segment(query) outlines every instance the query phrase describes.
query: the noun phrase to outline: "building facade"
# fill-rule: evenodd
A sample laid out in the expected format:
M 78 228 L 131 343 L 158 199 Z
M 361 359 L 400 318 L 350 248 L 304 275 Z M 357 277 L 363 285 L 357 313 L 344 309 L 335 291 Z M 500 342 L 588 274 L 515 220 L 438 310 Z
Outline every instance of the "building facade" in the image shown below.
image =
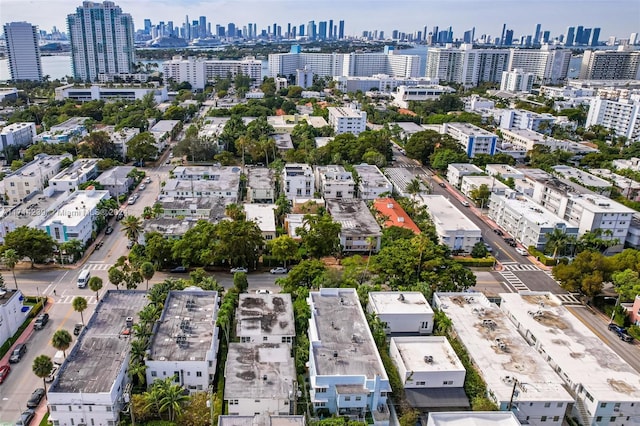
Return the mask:
M 457 209 L 448 199 L 441 195 L 423 195 L 419 200 L 420 203 L 427 207 L 435 227 L 440 243 L 444 244 L 454 251 L 469 253 L 471 252 L 475 244 L 481 241 L 482 233 L 481 229 Z
M 640 79 L 640 52 L 632 50 L 626 46 L 619 46 L 617 50 L 586 50 L 583 55 L 580 71 L 579 78 L 586 80 L 636 80 Z
M 21 122 L 17 123 L 14 123 L 4 127 L 0 132 L 0 142 L 1 140 L 3 150 L 10 146 L 15 146 L 19 147 L 31 145 L 37 133 L 35 123 L 31 122 Z
M 22 81 L 27 80 L 38 81 L 42 80 L 43 74 L 40 56 L 39 39 L 37 27 L 27 22 L 9 22 L 4 25 L 4 36 L 9 62 L 9 67 L 12 81 Z
M 628 99 L 612 100 L 608 100 L 600 97 L 596 97 L 590 100 L 589 109 L 586 122 L 586 126 L 600 125 L 608 129 L 615 131 L 616 135 L 625 137 L 631 142 L 640 140 L 640 101 Z
M 296 198 L 313 198 L 315 191 L 315 179 L 313 170 L 310 165 L 298 163 L 289 163 L 285 165 L 282 175 L 284 192 L 288 200 L 293 200 Z
M 383 324 L 387 334 L 394 334 L 399 333 L 415 335 L 424 334 L 431 334 L 433 329 L 433 319 L 434 313 L 424 295 L 419 292 L 407 292 L 390 291 L 386 292 L 369 292 L 368 299 L 367 311 L 375 315 Z
M 342 225 L 339 237 L 343 252 L 347 253 L 352 252 L 376 252 L 380 250 L 382 232 L 380 227 L 368 208 L 364 201 L 356 199 L 330 199 L 326 201 L 326 208 L 334 221 Z
M 98 174 L 98 159 L 78 159 L 73 164 L 50 179 L 49 183 L 55 191 L 73 191 L 77 189 L 79 185 L 95 178 Z
M 348 171 L 341 165 L 329 165 L 327 166 L 316 166 L 315 171 L 316 188 L 324 199 L 352 199 L 356 197 L 355 184 L 352 173 Z
M 479 154 L 495 155 L 495 153 L 498 136 L 479 127 L 468 123 L 445 123 L 443 126 L 443 133 L 447 134 L 454 138 L 463 148 L 470 159 Z
M 59 172 L 63 159 L 72 159 L 71 154 L 57 155 L 38 154 L 32 161 L 14 172 L 7 175 L 4 179 L 5 191 L 5 195 L 8 201 L 13 204 L 18 204 L 29 198 L 35 192 L 41 191 L 49 185 L 49 180 Z
M 357 136 L 362 132 L 366 130 L 367 116 L 367 112 L 345 107 L 328 107 L 328 121 L 330 126 L 332 126 L 336 134 L 351 133 Z

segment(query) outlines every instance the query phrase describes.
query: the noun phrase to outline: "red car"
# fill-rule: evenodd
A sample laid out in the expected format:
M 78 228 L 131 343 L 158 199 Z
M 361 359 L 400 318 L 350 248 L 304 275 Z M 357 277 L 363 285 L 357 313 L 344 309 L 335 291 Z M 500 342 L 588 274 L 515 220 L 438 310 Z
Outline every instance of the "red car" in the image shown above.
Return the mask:
M 9 374 L 11 370 L 10 366 L 8 365 L 4 365 L 0 367 L 0 384 L 4 382 L 6 378 Z

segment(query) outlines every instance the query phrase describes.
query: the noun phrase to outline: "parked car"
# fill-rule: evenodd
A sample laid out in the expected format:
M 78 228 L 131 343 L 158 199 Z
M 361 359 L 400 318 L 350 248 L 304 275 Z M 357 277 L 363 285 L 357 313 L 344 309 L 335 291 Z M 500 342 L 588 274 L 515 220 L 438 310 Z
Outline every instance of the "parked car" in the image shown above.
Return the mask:
M 112 233 L 113 233 L 113 227 L 109 226 L 107 226 L 105 230 L 105 234 L 108 235 Z
M 248 269 L 245 267 L 235 267 L 230 269 L 230 273 L 234 274 L 238 272 L 248 273 Z
M 255 294 L 271 294 L 271 291 L 266 289 L 260 289 L 255 291 Z
M 146 185 L 145 184 L 141 184 L 139 188 L 140 191 L 141 189 L 141 191 L 145 189 L 146 189 Z
M 131 204 L 135 204 L 136 200 L 136 197 L 132 196 L 128 198 L 128 204 L 133 205 Z
M 628 334 L 627 330 L 623 327 L 621 327 L 614 323 L 610 323 L 608 326 L 608 329 L 616 333 L 620 339 L 626 342 L 631 343 L 633 342 L 633 338 L 632 336 Z
M 486 247 L 487 252 L 492 253 L 493 251 L 492 247 L 487 243 L 486 242 L 482 244 Z
M 117 215 L 116 216 L 116 221 L 119 221 L 123 219 L 125 215 L 123 211 L 119 211 Z
M 79 335 L 81 331 L 84 326 L 82 323 L 78 323 L 76 324 L 75 324 L 73 332 L 74 335 L 77 336 Z
M 2 384 L 5 380 L 6 378 L 9 374 L 11 370 L 10 366 L 8 364 L 0 367 L 0 384 Z
M 16 426 L 26 426 L 30 425 L 35 415 L 35 411 L 33 409 L 30 409 L 23 411 L 20 416 L 20 419 L 16 422 Z
M 516 240 L 510 237 L 505 237 L 504 240 L 507 244 L 513 247 L 516 247 L 517 245 Z
M 275 267 L 277 268 L 272 268 L 270 271 L 271 274 L 284 274 L 288 273 L 288 269 L 284 267 Z
M 500 229 L 496 228 L 492 230 L 494 231 L 493 232 L 497 234 L 499 236 L 503 236 L 504 234 Z
M 55 380 L 59 366 L 55 364 L 54 365 L 50 374 L 45 378 L 45 382 L 47 383 L 51 383 Z
M 37 408 L 45 394 L 45 392 L 44 388 L 37 388 L 31 395 L 29 399 L 26 404 L 27 408 Z
M 188 272 L 188 269 L 186 267 L 182 266 L 178 266 L 171 269 L 170 272 L 175 273 L 184 273 Z
M 439 186 L 445 188 L 446 186 L 447 185 L 443 182 L 441 182 L 440 181 Z
M 145 181 L 143 181 L 147 184 L 151 183 L 151 179 L 150 177 L 146 177 Z
M 48 313 L 44 313 L 37 316 L 34 322 L 34 329 L 37 330 L 41 330 L 47 323 L 49 319 L 49 315 Z
M 517 253 L 523 256 L 527 256 L 529 255 L 528 251 L 523 248 L 518 247 L 515 249 Z
M 464 200 L 463 201 L 462 199 L 461 204 L 466 207 L 470 207 L 470 205 L 468 201 Z
M 10 364 L 11 363 L 18 363 L 26 353 L 27 352 L 27 348 L 26 344 L 22 343 L 17 345 L 16 345 L 9 359 Z

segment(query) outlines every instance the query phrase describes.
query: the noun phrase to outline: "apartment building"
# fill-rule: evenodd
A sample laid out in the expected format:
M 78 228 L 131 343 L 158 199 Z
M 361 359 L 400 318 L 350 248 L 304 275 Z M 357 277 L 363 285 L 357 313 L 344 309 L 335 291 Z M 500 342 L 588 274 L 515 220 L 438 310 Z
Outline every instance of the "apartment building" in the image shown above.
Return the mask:
M 520 109 L 507 109 L 498 111 L 500 115 L 499 119 L 500 129 L 524 129 L 544 133 L 550 133 L 552 126 L 556 121 L 556 117 L 549 113 L 542 114 Z
M 72 160 L 71 154 L 57 155 L 37 154 L 32 161 L 15 171 L 5 176 L 4 180 L 5 195 L 9 203 L 14 204 L 18 204 L 29 199 L 31 195 L 42 190 L 48 186 L 49 180 L 59 172 L 61 164 L 64 159 Z
M 109 191 L 111 197 L 116 198 L 123 194 L 128 193 L 129 189 L 134 182 L 133 178 L 129 176 L 134 167 L 130 166 L 117 166 L 103 172 L 97 177 L 95 179 L 104 189 Z
M 580 235 L 598 230 L 602 232 L 601 238 L 605 239 L 618 240 L 620 244 L 624 244 L 633 216 L 636 211 L 606 197 L 598 194 L 576 194 L 569 197 L 567 201 L 563 217 L 567 221 L 578 226 Z
M 5 343 L 16 334 L 22 325 L 32 313 L 32 307 L 27 305 L 25 309 L 23 292 L 17 289 L 5 288 L 0 289 L 0 320 L 2 324 L 0 328 L 0 342 Z
M 297 198 L 313 198 L 315 191 L 315 177 L 312 169 L 310 165 L 299 163 L 286 163 L 282 175 L 283 180 L 282 184 L 286 197 L 291 201 Z
M 442 86 L 435 84 L 437 85 L 400 86 L 392 94 L 393 99 L 392 104 L 400 108 L 408 108 L 411 101 L 416 101 L 420 102 L 430 100 L 435 100 L 440 98 L 443 94 L 447 94 L 455 92 L 455 89 L 447 86 Z
M 265 241 L 270 241 L 276 238 L 276 224 L 275 211 L 278 207 L 274 204 L 260 204 L 248 203 L 242 205 L 248 221 L 254 221 L 260 230 Z
M 203 90 L 207 83 L 213 81 L 217 78 L 234 78 L 239 75 L 248 76 L 251 80 L 251 88 L 257 88 L 261 83 L 262 62 L 252 57 L 248 57 L 240 60 L 229 60 L 207 59 L 192 57 L 183 58 L 182 56 L 175 56 L 170 60 L 162 63 L 164 83 L 166 86 L 171 80 L 178 83 L 185 82 L 190 83 L 193 89 L 199 90 Z
M 366 112 L 351 108 L 343 107 L 328 107 L 328 121 L 330 126 L 332 126 L 336 134 L 351 133 L 357 136 L 362 132 L 366 130 L 367 116 Z
M 328 199 L 326 202 L 326 209 L 331 216 L 333 221 L 341 224 L 341 230 L 339 235 L 342 251 L 346 253 L 355 252 L 377 252 L 380 248 L 382 232 L 380 227 L 368 208 L 364 201 L 356 199 Z
M 567 78 L 571 56 L 571 49 L 563 49 L 548 45 L 544 45 L 539 49 L 526 49 L 514 48 L 510 49 L 508 65 L 506 70 L 511 71 L 519 69 L 526 73 L 530 73 L 534 74 L 537 82 L 544 83 L 557 84 Z
M 41 133 L 36 136 L 36 141 L 43 141 L 49 143 L 65 143 L 73 140 L 78 141 L 88 134 L 85 123 L 89 118 L 87 117 L 73 117 L 57 125 L 51 126 L 49 130 Z
M 73 164 L 50 179 L 49 183 L 55 191 L 73 191 L 77 189 L 79 185 L 97 177 L 98 173 L 98 165 L 99 159 L 78 159 Z
M 494 155 L 495 153 L 498 136 L 479 127 L 468 123 L 446 123 L 442 125 L 443 133 L 454 138 L 462 147 L 470 159 L 479 154 L 483 154 Z
M 502 179 L 520 179 L 524 178 L 524 174 L 517 169 L 509 165 L 505 164 L 487 164 L 485 167 L 485 172 L 490 176 L 500 177 Z
M 474 245 L 481 241 L 482 233 L 481 229 L 477 226 L 454 206 L 448 199 L 441 195 L 423 195 L 418 202 L 426 207 L 434 224 L 440 243 L 445 245 L 453 251 L 469 253 L 472 251 Z
M 264 343 L 275 344 L 293 343 L 296 334 L 291 295 L 286 293 L 274 294 L 240 294 L 239 302 L 236 311 L 236 335 L 242 343 L 249 343 L 260 344 Z
M 38 28 L 34 25 L 27 22 L 8 22 L 4 24 L 4 38 L 8 60 L 8 67 L 10 71 L 12 81 L 23 81 L 27 80 L 36 81 L 41 81 L 43 76 L 40 54 Z
M 275 203 L 275 176 L 272 168 L 261 167 L 250 167 L 247 172 L 247 200 L 251 203 Z
M 462 178 L 466 176 L 484 175 L 484 171 L 479 167 L 469 163 L 450 163 L 447 167 L 447 173 L 446 177 L 448 182 L 455 187 L 459 189 L 462 182 Z
M 620 193 L 622 195 L 629 200 L 636 201 L 640 201 L 640 182 L 631 179 L 613 172 L 607 169 L 589 169 L 589 172 L 599 177 L 612 182 L 615 187 Z
M 609 181 L 598 177 L 592 174 L 577 168 L 565 165 L 557 165 L 551 167 L 557 175 L 581 185 L 598 194 L 607 196 L 610 195 L 613 184 Z
M 86 102 L 98 100 L 111 101 L 117 101 L 122 100 L 127 101 L 142 100 L 145 96 L 152 95 L 156 103 L 160 103 L 168 100 L 168 94 L 166 86 L 142 85 L 117 84 L 103 85 L 94 84 L 88 85 L 68 84 L 55 88 L 55 99 L 59 101 L 71 100 L 79 102 Z
M 149 129 L 149 133 L 154 137 L 156 141 L 155 145 L 158 151 L 162 151 L 168 144 L 171 140 L 172 134 L 175 128 L 180 124 L 182 124 L 180 120 L 159 120 Z
M 147 385 L 151 386 L 154 381 L 173 377 L 175 381 L 192 393 L 207 390 L 210 383 L 213 383 L 217 362 L 217 355 L 219 339 L 217 321 L 219 297 L 216 291 L 186 290 L 170 291 L 164 304 L 164 308 L 154 333 L 151 338 L 148 353 L 145 359 Z
M 613 425 L 625 423 L 640 416 L 640 375 L 611 349 L 582 322 L 563 306 L 560 300 L 549 292 L 521 292 L 512 294 L 500 293 L 501 301 L 500 308 L 531 347 L 540 353 L 541 357 L 557 374 L 565 383 L 575 401 L 571 415 L 577 417 L 583 425 Z
M 467 87 L 476 86 L 482 82 L 500 82 L 502 74 L 507 68 L 509 57 L 509 52 L 503 49 L 476 49 L 470 44 L 463 44 L 456 48 L 449 44 L 444 47 L 433 47 L 428 49 L 426 72 L 426 77 L 441 81 L 458 83 Z
M 239 200 L 240 182 L 240 167 L 232 166 L 178 166 L 173 171 L 174 178 L 168 179 L 165 185 L 161 189 L 161 195 L 179 197 L 220 197 L 232 200 Z
M 431 334 L 433 329 L 433 321 L 434 313 L 431 307 L 422 293 L 408 291 L 404 292 L 394 291 L 377 291 L 368 293 L 368 300 L 367 311 L 375 315 L 383 324 L 387 334 L 405 334 L 416 335 Z
M 316 166 L 315 171 L 316 188 L 324 199 L 352 199 L 356 197 L 355 184 L 352 173 L 348 171 L 341 165 L 329 165 L 327 166 Z
M 120 419 L 120 415 L 126 404 L 125 400 L 130 396 L 130 378 L 128 372 L 129 362 L 131 355 L 131 336 L 133 327 L 138 321 L 138 314 L 148 303 L 147 292 L 132 290 L 108 290 L 100 299 L 93 314 L 65 359 L 47 393 L 47 401 L 50 421 L 55 425 L 87 424 L 117 425 Z
M 332 80 L 336 82 L 336 88 L 345 93 L 353 93 L 360 91 L 364 93 L 372 90 L 382 93 L 393 93 L 398 87 L 403 86 L 410 87 L 422 85 L 436 85 L 439 81 L 422 77 L 413 77 L 407 78 L 397 77 L 393 77 L 386 74 L 375 74 L 371 76 L 356 77 L 354 76 L 334 76 Z
M 113 142 L 121 157 L 123 162 L 127 161 L 127 154 L 128 144 L 130 140 L 140 133 L 140 129 L 136 128 L 122 128 L 117 131 L 115 130 L 115 126 L 106 126 L 98 130 L 106 132 L 109 136 L 110 140 Z
M 370 331 L 364 312 L 360 304 L 356 290 L 351 288 L 323 288 L 318 291 L 311 291 L 308 298 L 311 314 L 309 322 L 309 384 L 310 400 L 315 411 L 324 409 L 331 413 L 363 421 L 368 413 L 372 415 L 374 426 L 389 426 L 389 409 L 387 405 L 387 396 L 392 392 L 387 374 Z
M 620 45 L 617 50 L 585 50 L 583 54 L 580 70 L 579 78 L 585 80 L 640 80 L 640 51 L 633 50 L 627 46 Z
M 625 137 L 631 142 L 640 140 L 640 101 L 630 99 L 608 100 L 600 97 L 596 97 L 590 100 L 589 111 L 587 115 L 586 126 L 600 125 L 608 129 L 615 131 L 616 135 Z
M 467 423 L 478 425 L 522 426 L 522 424 L 513 412 L 477 412 L 455 411 L 449 412 L 429 412 L 426 426 L 454 426 Z
M 184 218 L 192 220 L 204 219 L 216 224 L 225 217 L 225 210 L 226 206 L 234 202 L 234 199 L 226 199 L 222 197 L 181 197 L 159 196 L 156 203 L 159 204 L 162 210 L 159 217 L 175 219 Z
M 503 71 L 502 74 L 500 87 L 500 91 L 523 93 L 530 93 L 535 80 L 535 75 L 529 72 L 525 72 L 521 69 L 516 68 L 512 71 Z
M 393 190 L 393 187 L 391 183 L 380 170 L 376 165 L 361 164 L 359 165 L 353 165 L 358 177 L 357 191 L 360 199 L 367 200 L 374 200 L 378 198 L 383 194 L 391 194 Z
M 506 191 L 509 187 L 494 177 L 488 176 L 464 176 L 461 183 L 460 192 L 466 196 L 472 198 L 474 191 L 485 185 L 491 193 L 494 193 L 500 195 L 504 195 Z
M 481 293 L 461 293 L 435 293 L 433 302 L 435 308 L 444 312 L 451 321 L 453 329 L 466 349 L 472 362 L 482 376 L 487 386 L 487 395 L 498 407 L 500 411 L 513 411 L 520 422 L 538 426 L 552 425 L 559 426 L 563 424 L 565 415 L 574 399 L 564 387 L 564 382 L 555 372 L 518 332 L 507 316 L 499 307 L 492 303 Z
M 24 147 L 32 144 L 37 133 L 35 123 L 31 122 L 17 122 L 3 127 L 0 131 L 0 139 L 2 146 L 2 151 L 6 150 L 9 146 Z
M 376 199 L 373 203 L 373 208 L 379 221 L 384 221 L 383 226 L 387 228 L 393 226 L 409 229 L 416 234 L 420 234 L 421 232 L 417 225 L 413 221 L 398 202 L 392 198 L 383 198 L 381 199 Z

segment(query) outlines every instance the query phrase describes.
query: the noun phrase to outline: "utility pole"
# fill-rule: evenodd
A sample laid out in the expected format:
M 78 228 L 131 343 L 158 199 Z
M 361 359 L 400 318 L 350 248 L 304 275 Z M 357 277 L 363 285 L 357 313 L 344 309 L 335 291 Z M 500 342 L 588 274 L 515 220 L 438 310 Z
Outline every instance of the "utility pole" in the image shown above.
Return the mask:
M 512 409 L 514 396 L 515 396 L 516 388 L 518 384 L 518 380 L 514 378 L 514 382 L 511 394 L 509 403 L 507 409 L 509 411 L 513 410 Z

